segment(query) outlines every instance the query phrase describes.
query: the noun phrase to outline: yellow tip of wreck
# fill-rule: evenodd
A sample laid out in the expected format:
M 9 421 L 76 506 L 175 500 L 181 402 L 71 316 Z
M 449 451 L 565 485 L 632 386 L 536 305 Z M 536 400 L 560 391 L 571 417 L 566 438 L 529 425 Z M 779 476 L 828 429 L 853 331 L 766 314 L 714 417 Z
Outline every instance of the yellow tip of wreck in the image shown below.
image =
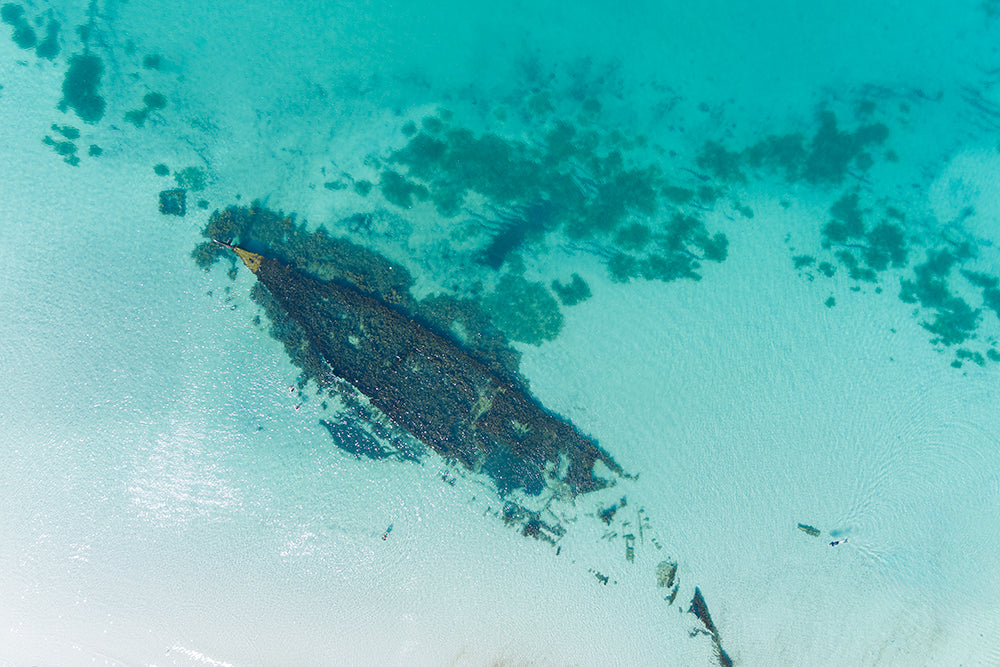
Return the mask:
M 213 239 L 214 242 L 231 250 L 238 256 L 251 271 L 256 274 L 261 265 L 263 256 L 215 239 Z

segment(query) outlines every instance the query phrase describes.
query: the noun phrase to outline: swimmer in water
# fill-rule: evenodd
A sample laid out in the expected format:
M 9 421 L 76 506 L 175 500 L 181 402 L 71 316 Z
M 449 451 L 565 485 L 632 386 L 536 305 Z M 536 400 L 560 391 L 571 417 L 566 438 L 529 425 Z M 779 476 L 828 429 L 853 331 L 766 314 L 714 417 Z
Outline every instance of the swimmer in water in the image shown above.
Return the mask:
M 840 539 L 830 542 L 830 546 L 833 547 L 838 546 L 842 544 L 846 543 L 850 540 L 847 538 L 843 538 L 845 539 Z

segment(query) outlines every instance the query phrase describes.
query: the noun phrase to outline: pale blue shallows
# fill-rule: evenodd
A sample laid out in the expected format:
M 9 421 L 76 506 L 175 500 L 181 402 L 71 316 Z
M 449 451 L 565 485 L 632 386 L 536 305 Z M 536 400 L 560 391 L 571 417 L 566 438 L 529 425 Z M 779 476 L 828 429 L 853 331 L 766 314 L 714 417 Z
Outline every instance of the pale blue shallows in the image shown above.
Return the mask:
M 696 587 L 703 593 L 725 652 L 737 665 L 1000 665 L 1000 393 L 1000 290 L 1000 139 L 1000 2 L 766 3 L 338 2 L 96 2 L 4 4 L 0 80 L 0 665 L 267 665 L 720 664 L 711 638 L 688 608 Z M 538 400 L 595 438 L 634 478 L 575 502 L 556 495 L 546 515 L 568 529 L 556 546 L 526 538 L 498 517 L 504 501 L 486 478 L 430 455 L 423 463 L 358 459 L 337 448 L 321 424 L 340 404 L 306 387 L 252 296 L 253 275 L 224 261 L 204 272 L 190 257 L 213 210 L 256 201 L 381 252 L 412 272 L 415 296 L 496 287 L 499 274 L 475 255 L 511 212 L 473 192 L 454 217 L 425 202 L 401 208 L 380 192 L 386 168 L 427 116 L 540 151 L 560 121 L 601 137 L 595 156 L 606 161 L 615 141 L 626 165 L 660 178 L 654 215 L 629 205 L 626 219 L 660 233 L 678 211 L 728 238 L 726 261 L 698 263 L 699 280 L 624 280 L 608 267 L 625 242 L 613 236 L 529 235 L 499 270 L 547 286 L 580 274 L 592 296 L 562 309 L 562 330 L 541 345 L 518 343 L 522 372 Z M 851 153 L 836 178 L 789 174 L 775 152 L 755 163 L 749 148 L 781 135 L 808 153 L 823 143 L 824 111 L 841 133 L 823 150 Z M 88 118 L 64 86 L 67 70 L 84 55 L 100 59 L 102 109 Z M 902 232 L 907 257 L 854 277 L 843 251 L 865 260 L 893 243 L 871 232 L 879 223 Z M 867 233 L 840 237 L 827 225 L 854 195 Z M 603 185 L 598 169 L 576 156 L 569 181 L 590 197 Z M 187 188 L 186 216 L 160 214 L 159 192 Z M 677 563 L 678 596 L 672 605 L 655 577 L 662 562 Z M 628 501 L 607 526 L 596 514 L 624 497 Z M 866 142 L 850 132 L 879 125 L 888 135 Z M 60 49 L 54 55 L 35 47 L 45 40 L 50 24 Z M 364 234 L 344 220 L 369 215 Z M 707 160 L 706 141 L 730 152 Z M 722 173 L 727 154 L 744 176 Z

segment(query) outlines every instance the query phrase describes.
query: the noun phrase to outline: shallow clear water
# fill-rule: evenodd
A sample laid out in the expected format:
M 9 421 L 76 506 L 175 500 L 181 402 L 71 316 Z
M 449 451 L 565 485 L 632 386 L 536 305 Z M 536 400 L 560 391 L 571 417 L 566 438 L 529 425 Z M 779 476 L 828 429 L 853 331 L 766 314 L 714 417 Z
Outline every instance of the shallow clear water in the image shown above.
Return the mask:
M 1000 127 L 1000 58 L 995 45 L 1000 6 L 993 2 L 804 7 L 794 3 L 580 4 L 515 2 L 471 8 L 465 3 L 150 3 L 124 2 L 4 4 L 0 54 L 0 267 L 0 665 L 541 664 L 720 664 L 717 643 L 736 665 L 988 665 L 1000 663 L 1000 527 L 1000 429 L 997 386 L 1000 322 L 997 132 Z M 411 296 L 471 298 L 520 352 L 519 372 L 537 401 L 597 440 L 625 471 L 610 489 L 569 497 L 564 487 L 545 489 L 542 517 L 567 531 L 550 545 L 501 520 L 503 503 L 543 501 L 499 491 L 491 477 L 430 452 L 420 462 L 352 456 L 319 423 L 336 415 L 354 435 L 374 427 L 300 375 L 252 293 L 255 276 L 223 259 L 204 271 L 191 256 L 214 212 L 253 201 L 295 217 L 303 236 L 321 227 L 385 257 L 412 275 Z M 185 190 L 185 216 L 160 213 L 160 192 Z M 663 562 L 677 563 L 677 596 L 656 583 Z M 718 635 L 689 610 L 698 587 Z M 565 296 L 575 274 L 590 291 L 577 302 Z M 100 78 L 80 73 L 97 62 Z

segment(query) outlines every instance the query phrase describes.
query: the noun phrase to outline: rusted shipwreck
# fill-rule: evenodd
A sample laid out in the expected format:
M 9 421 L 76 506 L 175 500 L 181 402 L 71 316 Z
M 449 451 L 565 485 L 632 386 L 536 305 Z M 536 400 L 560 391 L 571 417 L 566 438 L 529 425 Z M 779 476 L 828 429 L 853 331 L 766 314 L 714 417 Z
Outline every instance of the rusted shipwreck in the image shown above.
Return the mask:
M 334 376 L 351 384 L 396 424 L 445 457 L 492 478 L 502 494 L 521 488 L 529 495 L 538 495 L 544 488 L 558 486 L 574 495 L 602 488 L 613 482 L 608 477 L 624 474 L 616 462 L 593 441 L 568 422 L 545 409 L 515 381 L 502 378 L 447 337 L 436 332 L 402 310 L 346 281 L 322 281 L 284 262 L 216 240 L 237 255 L 302 330 L 311 345 Z

